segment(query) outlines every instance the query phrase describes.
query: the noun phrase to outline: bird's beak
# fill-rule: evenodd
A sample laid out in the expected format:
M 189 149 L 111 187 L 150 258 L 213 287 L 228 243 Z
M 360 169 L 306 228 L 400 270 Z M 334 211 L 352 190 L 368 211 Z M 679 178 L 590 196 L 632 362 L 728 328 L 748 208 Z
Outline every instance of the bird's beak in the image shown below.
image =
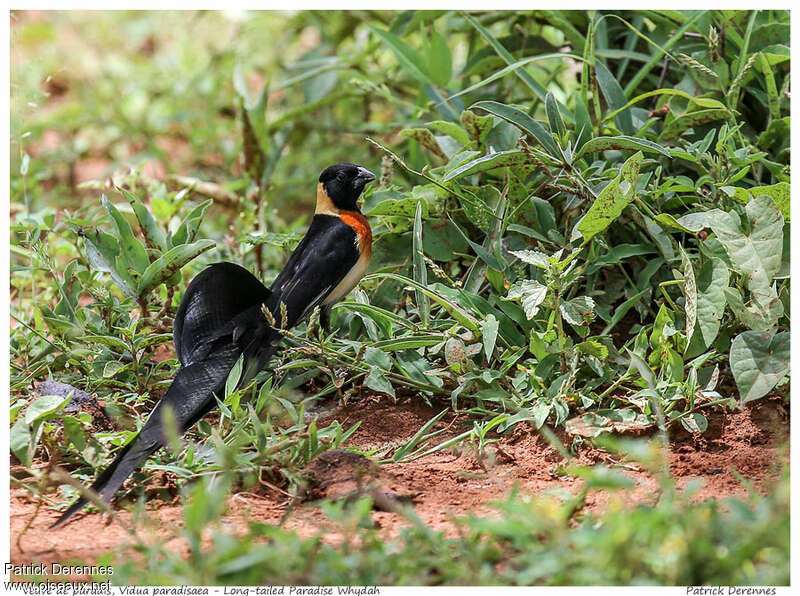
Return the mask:
M 375 180 L 376 178 L 375 174 L 366 169 L 362 167 L 358 167 L 358 174 L 356 178 L 359 180 L 362 180 L 364 185 L 370 182 Z

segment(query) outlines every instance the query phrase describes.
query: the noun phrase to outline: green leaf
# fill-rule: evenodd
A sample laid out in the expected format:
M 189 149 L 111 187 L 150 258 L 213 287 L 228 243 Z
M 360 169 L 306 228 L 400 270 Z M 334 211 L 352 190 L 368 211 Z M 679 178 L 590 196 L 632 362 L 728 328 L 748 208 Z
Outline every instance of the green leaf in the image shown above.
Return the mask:
M 445 39 L 441 34 L 434 30 L 431 36 L 430 42 L 426 49 L 427 69 L 431 76 L 438 85 L 445 88 L 450 82 L 452 75 L 452 58 L 450 50 Z
M 33 454 L 31 448 L 31 444 L 32 440 L 30 427 L 23 418 L 19 418 L 10 429 L 9 439 L 10 449 L 14 455 L 18 458 L 23 465 L 27 467 L 31 466 Z
M 469 145 L 470 141 L 469 136 L 463 128 L 456 123 L 442 120 L 427 122 L 426 126 L 451 137 L 457 141 L 463 146 Z
M 545 101 L 546 112 L 551 131 L 557 135 L 560 136 L 564 135 L 567 130 L 559 110 L 558 104 L 552 92 L 548 92 Z
M 704 415 L 698 412 L 694 412 L 688 416 L 681 418 L 681 425 L 689 432 L 704 432 L 708 426 L 708 422 Z
M 363 384 L 372 390 L 387 394 L 394 398 L 396 396 L 395 391 L 392 385 L 388 380 L 380 369 L 376 366 L 372 365 L 370 368 L 370 372 L 364 380 Z
M 739 216 L 734 212 L 727 213 L 720 210 L 713 210 L 714 215 L 710 220 L 710 226 L 726 250 L 732 262 L 739 271 L 747 276 L 749 288 L 766 288 L 780 269 L 783 246 L 783 217 L 772 199 L 765 195 L 760 195 L 749 202 L 745 208 L 750 225 L 749 231 L 743 230 Z
M 105 209 L 111 216 L 118 230 L 121 253 L 128 265 L 140 274 L 143 273 L 150 263 L 145 248 L 134 235 L 132 230 L 127 221 L 118 210 L 108 199 L 106 195 L 102 195 L 101 201 Z
M 56 413 L 68 404 L 72 398 L 71 394 L 65 398 L 64 396 L 44 395 L 40 397 L 29 406 L 25 412 L 24 421 L 27 425 L 31 425 L 38 420 L 46 419 L 51 415 Z
M 731 113 L 726 109 L 718 109 L 704 109 L 683 114 L 667 122 L 659 138 L 665 140 L 673 139 L 677 137 L 686 130 L 717 120 L 727 119 Z
M 210 240 L 201 240 L 190 244 L 181 244 L 171 249 L 147 267 L 139 282 L 137 291 L 140 296 L 145 295 L 160 284 L 166 281 L 189 262 L 199 255 L 215 246 L 214 242 Z
M 422 202 L 418 202 L 414 220 L 413 233 L 413 277 L 416 282 L 423 286 L 427 286 L 427 270 L 423 254 Z M 428 329 L 430 320 L 430 298 L 418 290 L 415 293 L 417 305 L 419 309 L 423 327 Z
M 364 204 L 362 209 L 365 214 L 371 216 L 383 215 L 394 216 L 401 216 L 413 218 L 416 212 L 418 204 L 422 206 L 422 217 L 426 218 L 428 214 L 428 206 L 426 201 L 419 197 L 402 195 L 395 191 L 392 190 L 388 191 L 381 191 L 373 193 Z
M 508 299 L 520 299 L 526 316 L 528 320 L 532 319 L 536 314 L 547 293 L 547 287 L 536 280 L 522 280 L 514 284 L 509 290 L 507 296 Z
M 683 245 L 678 244 L 683 268 L 686 319 L 685 324 L 686 336 L 688 340 L 692 337 L 697 319 L 697 312 L 698 294 L 694 270 L 690 259 L 684 250 Z M 687 349 L 690 343 L 687 340 Z
M 443 181 L 445 182 L 453 180 L 463 176 L 470 175 L 478 172 L 490 170 L 502 167 L 510 167 L 525 164 L 530 162 L 530 158 L 523 151 L 515 150 L 508 150 L 480 157 L 460 166 L 445 174 Z
M 87 258 L 91 266 L 98 271 L 110 273 L 113 280 L 128 297 L 136 298 L 136 293 L 133 288 L 136 284 L 125 269 L 116 267 L 117 260 L 119 255 L 119 243 L 114 237 L 99 230 L 83 231 Z
M 697 324 L 695 328 L 694 336 L 701 344 L 703 349 L 711 346 L 719 331 L 721 319 L 726 305 L 725 290 L 728 286 L 729 274 L 728 268 L 722 260 L 717 258 L 708 258 L 704 262 L 696 278 L 697 288 Z
M 729 361 L 743 403 L 759 399 L 771 391 L 789 372 L 790 356 L 790 332 L 783 332 L 775 334 L 750 330 L 743 332 L 734 339 L 731 345 Z
M 515 256 L 524 262 L 535 266 L 541 269 L 546 269 L 549 263 L 548 256 L 544 253 L 534 250 L 521 250 L 517 251 L 509 251 L 509 253 Z
M 624 92 L 618 81 L 602 62 L 595 60 L 595 71 L 599 87 L 608 104 L 609 110 L 620 110 L 614 118 L 618 129 L 627 135 L 633 135 L 635 132 L 631 113 L 629 109 L 623 109 L 627 102 Z
M 111 360 L 106 363 L 103 369 L 102 376 L 104 378 L 112 378 L 121 371 L 126 369 L 128 365 L 116 360 Z
M 226 379 L 224 393 L 225 399 L 234 392 L 242 380 L 242 376 L 244 364 L 244 354 L 242 354 L 231 369 Z
M 512 65 L 516 62 L 510 52 L 496 39 L 491 34 L 487 29 L 468 13 L 462 12 L 464 19 L 468 21 L 491 46 L 507 65 Z M 531 75 L 523 69 L 514 69 L 515 75 L 523 81 L 535 95 L 542 99 L 546 97 L 546 91 L 542 85 L 535 81 Z
M 542 145 L 546 152 L 559 161 L 563 159 L 557 144 L 550 133 L 544 126 L 524 112 L 517 108 L 493 101 L 480 101 L 471 106 L 472 109 L 480 109 L 497 116 L 509 122 L 534 138 Z
M 585 155 L 591 153 L 609 150 L 636 150 L 651 153 L 659 153 L 667 157 L 671 157 L 669 150 L 662 146 L 649 140 L 626 136 L 616 136 L 612 137 L 597 137 L 586 142 L 578 152 L 573 156 L 576 160 Z
M 637 152 L 624 163 L 618 174 L 600 193 L 585 215 L 577 225 L 577 229 L 584 238 L 584 243 L 588 242 L 593 236 L 607 228 L 622 212 L 629 203 L 634 200 L 640 167 L 643 156 L 642 152 Z
M 751 330 L 760 331 L 773 331 L 780 318 L 784 313 L 783 305 L 773 287 L 769 286 L 765 289 L 758 288 L 751 291 L 751 301 L 745 305 L 741 294 L 737 288 L 723 287 L 724 297 L 739 321 Z
M 126 197 L 131 204 L 144 234 L 150 245 L 163 251 L 167 250 L 167 243 L 165 235 L 162 229 L 157 223 L 150 212 L 138 198 L 130 192 L 123 188 L 117 189 Z
M 428 72 L 424 71 L 422 65 L 427 65 L 427 62 L 418 51 L 390 32 L 368 24 L 370 30 L 383 40 L 392 51 L 400 64 L 412 77 L 425 84 L 435 84 Z
M 575 345 L 575 349 L 580 353 L 593 356 L 601 360 L 605 360 L 609 354 L 608 347 L 599 342 L 594 340 L 586 340 Z
M 564 319 L 573 326 L 582 326 L 587 324 L 593 320 L 594 316 L 594 310 L 595 304 L 593 298 L 586 296 L 579 296 L 560 304 L 559 307 Z
M 499 323 L 493 314 L 489 314 L 481 324 L 481 330 L 483 338 L 483 345 L 487 360 L 487 362 L 490 362 L 493 354 L 498 333 Z
M 745 205 L 754 197 L 764 195 L 771 197 L 787 222 L 790 218 L 790 184 L 786 182 L 781 182 L 774 185 L 755 187 L 747 189 L 738 187 L 726 186 L 720 188 L 730 197 Z

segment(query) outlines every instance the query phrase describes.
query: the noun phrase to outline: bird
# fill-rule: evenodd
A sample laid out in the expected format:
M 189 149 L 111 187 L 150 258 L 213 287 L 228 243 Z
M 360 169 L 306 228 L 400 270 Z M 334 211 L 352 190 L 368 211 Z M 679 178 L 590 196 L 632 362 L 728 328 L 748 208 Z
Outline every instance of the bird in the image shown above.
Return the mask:
M 269 288 L 245 268 L 235 263 L 221 262 L 210 265 L 191 281 L 182 298 L 173 323 L 173 340 L 180 367 L 172 383 L 150 414 L 138 434 L 121 449 L 113 461 L 96 479 L 89 488 L 109 503 L 126 478 L 167 442 L 165 429 L 166 409 L 170 408 L 178 431 L 181 435 L 217 406 L 216 397 L 223 398 L 226 382 L 233 367 L 242 358 L 242 371 L 238 386 L 244 386 L 266 367 L 282 339 L 281 329 L 290 329 L 320 307 L 320 323 L 330 331 L 330 308 L 354 288 L 366 272 L 371 257 L 372 235 L 370 225 L 358 206 L 358 200 L 367 184 L 375 180 L 375 175 L 364 167 L 349 162 L 326 167 L 318 179 L 315 212 L 307 232 Z M 79 497 L 51 527 L 60 526 L 89 503 L 85 497 Z

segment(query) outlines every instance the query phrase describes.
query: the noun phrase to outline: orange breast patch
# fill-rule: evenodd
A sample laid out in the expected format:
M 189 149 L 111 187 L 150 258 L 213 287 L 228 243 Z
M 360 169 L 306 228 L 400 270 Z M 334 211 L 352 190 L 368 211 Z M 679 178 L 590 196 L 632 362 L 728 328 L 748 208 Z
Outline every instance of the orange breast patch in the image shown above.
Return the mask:
M 360 253 L 367 258 L 370 258 L 371 254 L 372 235 L 370 226 L 363 214 L 355 211 L 341 211 L 340 216 L 341 220 L 352 228 L 356 233 L 358 238 Z

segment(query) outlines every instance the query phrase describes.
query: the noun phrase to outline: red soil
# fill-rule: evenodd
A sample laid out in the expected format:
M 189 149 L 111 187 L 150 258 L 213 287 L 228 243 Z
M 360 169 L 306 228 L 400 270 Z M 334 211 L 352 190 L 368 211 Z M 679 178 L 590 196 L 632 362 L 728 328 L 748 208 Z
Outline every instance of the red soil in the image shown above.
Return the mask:
M 618 469 L 632 479 L 636 485 L 623 496 L 632 503 L 648 503 L 654 500 L 658 483 L 655 477 L 636 463 L 621 462 L 619 458 L 584 441 L 572 462 L 565 462 L 559 452 L 530 427 L 522 424 L 490 446 L 482 458 L 469 445 L 437 453 L 411 462 L 384 464 L 374 471 L 346 472 L 359 468 L 357 458 L 333 456 L 329 463 L 316 469 L 316 482 L 310 497 L 341 495 L 372 479 L 384 490 L 412 501 L 419 517 L 432 528 L 453 531 L 452 518 L 472 513 L 492 515 L 492 503 L 502 500 L 515 485 L 521 493 L 533 494 L 556 488 L 576 494 L 584 481 L 564 473 L 564 464 L 591 465 L 601 463 Z M 703 487 L 694 493 L 693 499 L 721 498 L 748 494 L 734 472 L 743 475 L 759 493 L 767 493 L 784 465 L 788 465 L 789 414 L 780 398 L 760 400 L 738 412 L 717 412 L 710 416 L 710 426 L 704 434 L 673 431 L 670 444 L 669 469 L 681 489 L 693 480 L 700 480 Z M 120 524 L 98 514 L 84 514 L 60 529 L 48 529 L 59 514 L 43 505 L 37 510 L 38 499 L 22 488 L 11 488 L 10 556 L 14 563 L 75 561 L 92 562 L 109 549 L 118 549 L 131 542 L 131 537 Z M 409 397 L 393 404 L 389 399 L 365 398 L 322 414 L 317 423 L 321 427 L 337 419 L 346 427 L 360 420 L 361 424 L 346 446 L 387 450 L 406 441 L 439 411 Z M 248 518 L 278 524 L 291 502 L 287 494 L 278 490 L 256 493 L 242 492 L 231 495 L 223 526 L 235 532 L 245 529 Z M 164 537 L 175 535 L 183 521 L 180 505 L 153 499 L 148 506 L 149 522 L 136 527 L 140 536 Z M 325 529 L 335 542 L 337 531 L 313 502 L 294 506 L 283 526 L 307 537 Z M 470 420 L 448 414 L 435 426 L 445 430 L 434 440 L 441 442 L 470 428 Z M 390 540 L 406 522 L 395 513 L 375 510 L 373 519 Z M 609 501 L 610 494 L 596 491 L 586 498 L 587 510 L 600 514 Z M 129 524 L 132 514 L 118 509 L 119 518 Z M 571 437 L 562 432 L 557 435 L 568 446 Z M 183 549 L 182 539 L 176 537 L 169 543 Z M 164 478 L 153 478 L 152 483 L 164 482 Z

